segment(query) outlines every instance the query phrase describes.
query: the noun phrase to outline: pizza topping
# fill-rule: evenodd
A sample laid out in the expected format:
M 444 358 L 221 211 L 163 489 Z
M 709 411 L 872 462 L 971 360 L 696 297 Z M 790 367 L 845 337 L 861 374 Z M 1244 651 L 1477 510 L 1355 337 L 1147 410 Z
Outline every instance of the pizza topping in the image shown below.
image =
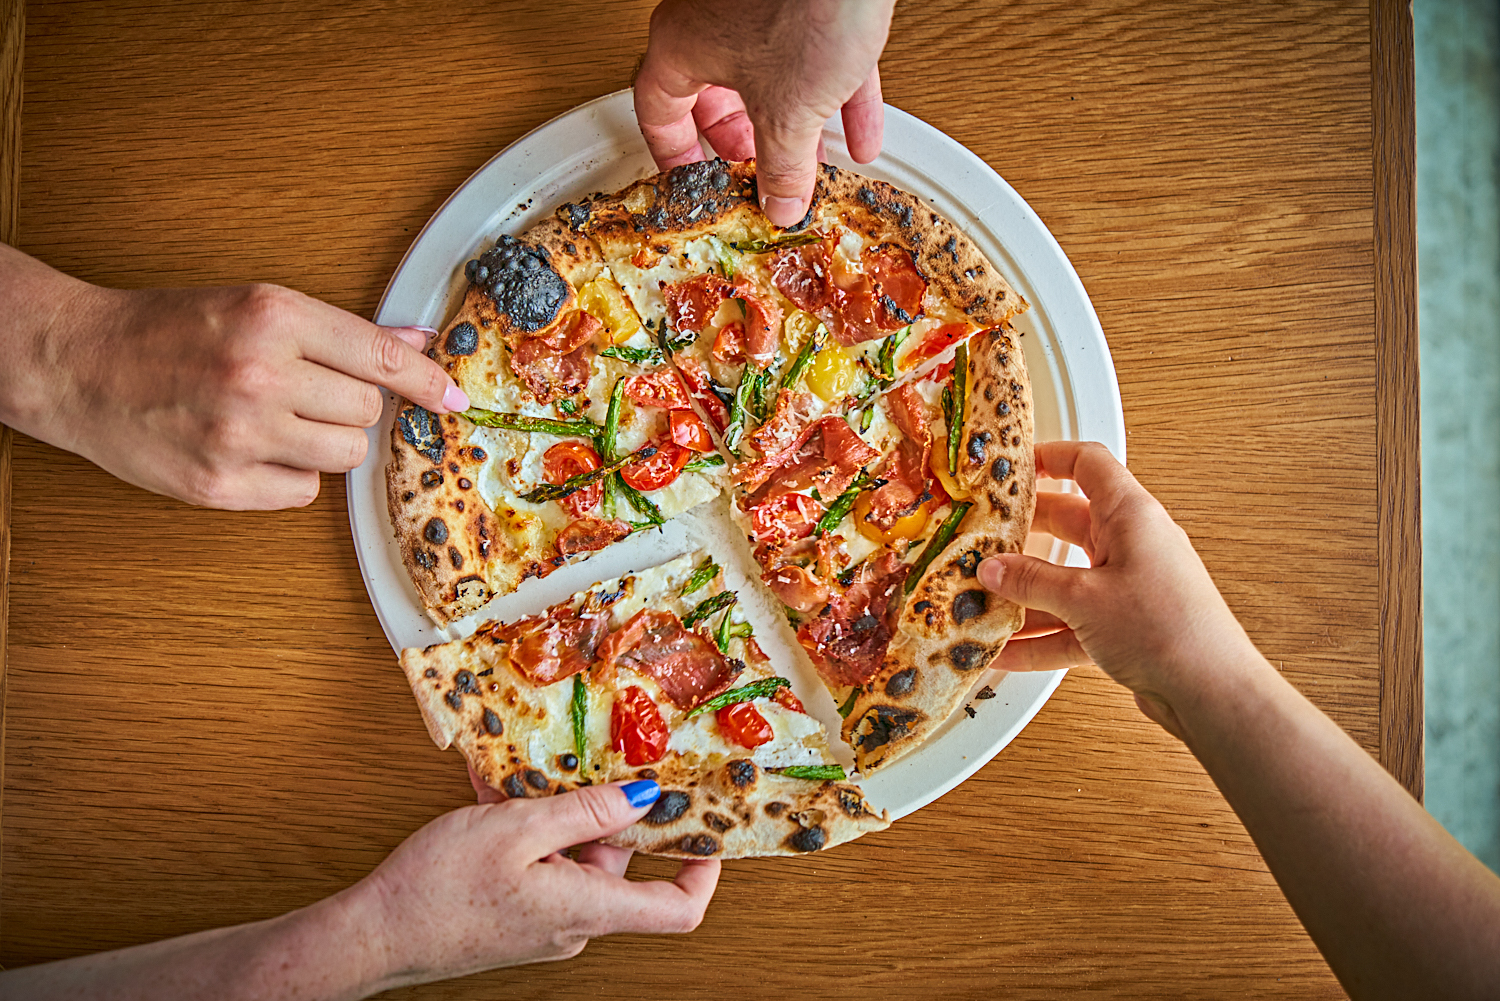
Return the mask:
M 669 735 L 667 727 L 658 708 L 645 691 L 638 686 L 629 686 L 616 694 L 611 713 L 611 745 L 614 750 L 623 754 L 628 765 L 637 766 L 655 763 L 665 756 Z
M 545 616 L 524 617 L 509 625 L 500 625 L 489 632 L 493 639 L 510 642 L 510 661 L 513 668 L 535 686 L 549 685 L 588 669 L 595 659 L 596 648 L 608 633 L 608 617 L 605 613 L 576 615 L 564 605 Z
M 805 538 L 811 534 L 823 512 L 821 506 L 808 495 L 792 492 L 788 492 L 763 500 L 749 510 L 754 537 L 757 542 L 783 542 Z
M 556 543 L 559 554 L 565 558 L 581 552 L 600 550 L 615 542 L 628 536 L 632 529 L 628 523 L 617 519 L 609 520 L 591 517 L 584 517 L 571 522 L 558 533 Z
M 858 475 L 862 467 L 880 457 L 878 451 L 864 443 L 842 417 L 828 416 L 803 429 L 797 449 L 783 452 L 783 463 L 751 500 L 752 505 L 760 503 L 762 498 L 769 498 L 792 491 L 817 491 L 817 495 L 824 498 L 837 497 L 846 490 Z
M 719 728 L 729 740 L 749 750 L 773 740 L 774 734 L 772 727 L 750 702 L 739 702 L 717 710 L 716 718 Z
M 665 696 L 680 709 L 691 710 L 729 686 L 736 672 L 713 644 L 700 634 L 685 628 L 676 615 L 667 611 L 648 608 L 636 613 L 627 623 L 607 638 L 599 647 L 599 670 L 609 672 L 621 664 L 656 681 Z
M 861 256 L 865 271 L 875 282 L 878 294 L 877 311 L 882 317 L 881 327 L 888 329 L 911 323 L 922 313 L 922 304 L 927 285 L 909 253 L 900 247 L 888 245 L 866 249 Z
M 720 276 L 712 274 L 702 274 L 683 281 L 667 284 L 661 290 L 667 305 L 672 324 L 676 329 L 698 333 L 711 321 L 724 301 L 736 294 L 735 286 Z
M 746 316 L 744 350 L 750 361 L 762 368 L 775 359 L 782 320 L 782 309 L 772 300 L 764 296 L 743 280 L 734 286 L 733 294 L 743 305 Z
M 831 600 L 818 616 L 802 626 L 798 633 L 799 640 L 810 653 L 823 678 L 832 686 L 862 685 L 871 680 L 877 672 L 892 635 L 902 604 L 898 596 L 910 570 L 893 551 L 885 550 L 861 564 L 845 592 Z
M 760 459 L 742 463 L 736 467 L 734 477 L 749 491 L 757 490 L 788 458 L 803 441 L 802 435 L 807 430 L 813 404 L 812 394 L 780 390 L 770 418 L 753 432 L 746 436 L 745 441 L 760 453 Z
M 908 595 L 915 589 L 926 569 L 936 557 L 951 541 L 963 519 L 972 506 L 972 502 L 961 502 L 956 505 L 928 542 L 916 561 L 912 564 L 910 575 L 906 582 L 905 590 Z
M 490 411 L 478 408 L 471 408 L 462 412 L 462 416 L 478 426 L 522 431 L 547 433 L 560 436 L 595 437 L 604 430 L 593 421 L 582 419 L 567 421 L 533 417 L 519 414 Z
M 961 322 L 946 324 L 928 332 L 917 346 L 902 360 L 901 367 L 908 370 L 918 367 L 922 362 L 941 354 L 955 343 L 965 340 L 974 329 L 970 324 Z
M 780 687 L 772 694 L 771 699 L 790 711 L 806 714 L 806 709 L 799 699 L 789 687 Z
M 831 235 L 813 244 L 778 250 L 771 262 L 772 281 L 778 289 L 799 308 L 818 316 L 832 330 L 837 341 L 847 346 L 869 341 L 911 322 L 921 313 L 926 284 L 909 253 L 900 247 L 888 246 L 865 249 L 857 266 L 834 252 L 838 241 Z
M 603 480 L 615 472 L 634 464 L 653 459 L 661 450 L 655 445 L 648 444 L 607 466 L 598 467 L 571 477 L 559 484 L 544 483 L 525 493 L 519 495 L 521 499 L 533 503 L 541 503 L 551 500 L 560 500 Z
M 674 370 L 664 368 L 632 376 L 625 381 L 624 395 L 637 405 L 655 407 L 671 410 L 678 409 L 690 409 L 691 405 L 687 388 Z
M 603 329 L 603 324 L 591 314 L 580 311 L 544 335 L 525 338 L 517 344 L 511 356 L 511 365 L 514 372 L 539 403 L 546 404 L 566 395 L 573 395 L 586 388 L 590 374 L 588 352 L 591 340 Z
M 706 701 L 687 714 L 686 718 L 691 718 L 706 712 L 715 711 L 737 703 L 747 702 L 760 697 L 772 697 L 780 691 L 789 691 L 790 680 L 782 677 L 773 677 L 756 681 L 726 691 Z
M 545 251 L 507 235 L 501 235 L 493 249 L 466 264 L 465 275 L 470 282 L 479 287 L 493 300 L 499 312 L 507 318 L 514 329 L 529 332 L 539 330 L 551 323 L 568 299 L 570 288 L 552 266 Z
M 904 436 L 896 452 L 887 462 L 880 474 L 887 482 L 872 493 L 867 509 L 861 519 L 883 533 L 889 533 L 897 522 L 914 515 L 933 495 L 927 487 L 932 440 L 925 402 L 912 385 L 907 384 L 893 391 L 887 398 L 887 407 L 892 419 Z
M 571 440 L 556 443 L 543 454 L 543 475 L 548 483 L 560 485 L 572 477 L 597 470 L 600 466 L 599 456 L 593 448 L 581 441 Z M 558 500 L 572 518 L 577 519 L 583 518 L 598 505 L 604 490 L 603 482 L 594 482 Z
M 676 363 L 691 399 L 699 405 L 718 431 L 722 434 L 728 426 L 729 416 L 727 404 L 713 390 L 710 376 L 706 368 L 697 360 L 689 358 L 677 358 Z
M 763 572 L 762 579 L 784 604 L 800 612 L 811 613 L 823 607 L 830 599 L 832 592 L 826 583 L 807 569 L 793 564 L 786 564 Z
M 739 321 L 734 321 L 721 328 L 715 339 L 711 353 L 713 358 L 720 363 L 727 364 L 744 362 L 746 357 L 745 350 L 745 325 Z
M 658 444 L 653 455 L 624 466 L 620 471 L 623 479 L 628 486 L 636 490 L 646 492 L 662 489 L 675 481 L 694 453 L 673 441 L 665 441 Z
M 715 451 L 711 436 L 706 425 L 694 411 L 686 409 L 675 409 L 668 412 L 670 435 L 673 441 L 684 448 L 701 453 L 709 453 Z

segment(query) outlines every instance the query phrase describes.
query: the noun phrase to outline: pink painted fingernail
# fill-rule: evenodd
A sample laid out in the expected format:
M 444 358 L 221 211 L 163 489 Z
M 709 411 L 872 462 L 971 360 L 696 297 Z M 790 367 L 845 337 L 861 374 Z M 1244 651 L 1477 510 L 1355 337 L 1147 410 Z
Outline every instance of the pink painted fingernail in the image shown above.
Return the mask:
M 782 227 L 792 226 L 802 221 L 807 210 L 805 205 L 800 199 L 766 195 L 762 197 L 762 210 L 773 224 Z
M 469 409 L 471 403 L 465 392 L 455 384 L 450 384 L 444 394 L 441 405 L 449 412 L 460 412 Z
M 391 328 L 393 334 L 410 346 L 418 350 L 424 349 L 428 339 L 431 335 L 437 333 L 429 328 L 411 326 Z

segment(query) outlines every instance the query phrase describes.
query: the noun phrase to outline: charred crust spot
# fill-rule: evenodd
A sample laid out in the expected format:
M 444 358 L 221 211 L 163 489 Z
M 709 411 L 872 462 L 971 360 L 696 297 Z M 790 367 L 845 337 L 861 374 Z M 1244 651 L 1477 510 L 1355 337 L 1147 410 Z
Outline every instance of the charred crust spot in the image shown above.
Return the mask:
M 707 833 L 697 835 L 687 835 L 682 838 L 678 846 L 681 851 L 687 854 L 703 857 L 711 856 L 720 852 L 720 845 L 717 839 Z
M 972 719 L 976 717 L 976 712 L 972 705 L 965 705 L 963 708 L 968 717 Z
M 487 458 L 487 454 L 482 448 L 475 446 L 470 449 L 472 459 L 476 462 L 483 462 Z
M 984 387 L 983 394 L 987 402 L 992 402 L 994 398 L 994 386 L 988 384 Z
M 903 309 L 888 296 L 882 295 L 880 302 L 889 315 L 893 317 L 903 324 L 910 324 L 914 322 L 914 318 Z
M 987 607 L 987 593 L 982 590 L 975 589 L 962 592 L 953 599 L 952 606 L 952 615 L 955 623 L 959 624 L 983 614 Z
M 448 552 L 451 564 L 455 570 L 461 570 L 464 564 L 464 559 L 461 553 L 454 547 L 449 546 Z
M 857 199 L 866 205 L 873 208 L 877 203 L 877 199 L 874 192 L 868 185 L 862 185 L 856 192 Z
M 1011 496 L 1015 496 L 1018 492 L 1019 486 L 1018 482 L 1013 481 L 1010 486 L 1008 492 Z
M 892 675 L 885 685 L 885 692 L 887 696 L 898 697 L 907 695 L 914 689 L 917 672 L 915 667 L 909 667 Z
M 969 671 L 983 666 L 989 660 L 989 650 L 983 645 L 973 642 L 961 642 L 950 648 L 948 652 L 948 659 L 955 669 L 961 671 Z
M 948 239 L 942 246 L 942 250 L 951 256 L 952 261 L 956 264 L 960 261 L 957 251 L 957 243 L 955 235 L 950 235 Z
M 413 405 L 403 409 L 398 415 L 397 424 L 403 439 L 414 449 L 435 464 L 441 463 L 446 449 L 446 443 L 436 416 L 422 407 Z
M 515 799 L 527 797 L 526 789 L 518 774 L 511 774 L 505 778 L 502 784 L 503 790 L 508 797 Z
M 447 541 L 449 533 L 445 522 L 440 518 L 433 517 L 424 525 L 423 536 L 429 542 L 435 545 L 441 545 Z
M 418 565 L 427 570 L 432 570 L 436 564 L 436 560 L 431 551 L 419 548 L 413 550 L 414 559 Z
M 779 818 L 788 808 L 788 804 L 778 801 L 773 801 L 764 805 L 764 812 L 769 816 L 773 818 Z
M 578 757 L 575 753 L 567 752 L 558 757 L 557 762 L 559 769 L 563 771 L 575 771 L 579 766 L 580 762 Z
M 455 463 L 450 462 L 448 466 L 450 471 L 456 474 L 459 472 L 460 467 Z
M 577 255 L 577 250 L 576 246 L 572 241 L 568 241 L 563 245 L 566 252 L 571 255 Z
M 461 709 L 462 705 L 462 695 L 455 689 L 446 693 L 444 697 L 446 702 L 453 710 L 457 711 Z
M 1010 413 L 1010 407 L 1008 403 L 1004 401 L 1002 401 L 996 405 L 996 412 L 997 416 L 1008 416 Z
M 485 707 L 483 714 L 482 721 L 485 732 L 492 736 L 502 736 L 504 728 L 503 724 L 498 715 L 491 708 Z
M 732 784 L 739 789 L 748 789 L 754 785 L 758 776 L 758 768 L 752 761 L 745 759 L 736 759 L 729 762 L 726 767 L 726 771 Z
M 460 478 L 458 481 L 458 487 L 463 490 L 471 489 L 473 483 L 467 478 Z
M 926 599 L 922 599 L 914 604 L 913 610 L 917 612 L 924 612 L 934 607 L 932 602 Z
M 659 826 L 674 822 L 682 816 L 691 804 L 691 798 L 687 793 L 677 790 L 667 790 L 662 793 L 648 813 L 642 818 L 642 822 Z
M 799 828 L 786 839 L 786 844 L 795 851 L 805 853 L 815 852 L 823 848 L 827 841 L 826 831 L 820 826 L 815 827 Z
M 474 354 L 478 346 L 478 331 L 471 323 L 465 322 L 457 325 L 450 331 L 445 340 L 444 347 L 448 354 L 456 356 L 466 356 Z
M 715 812 L 709 811 L 702 816 L 705 824 L 716 832 L 721 834 L 728 830 L 734 826 L 734 821 Z
M 888 705 L 877 705 L 868 710 L 856 730 L 862 731 L 856 744 L 862 750 L 871 751 L 911 732 L 913 726 L 920 717 L 916 711 Z
M 544 791 L 549 789 L 551 784 L 547 777 L 541 771 L 534 769 L 527 769 L 524 774 L 526 782 L 534 788 L 540 790 Z
M 980 553 L 976 550 L 969 550 L 960 556 L 955 562 L 962 576 L 966 578 L 973 578 L 977 576 L 977 568 L 982 558 Z
M 435 668 L 429 667 L 425 669 L 423 673 L 425 678 L 432 678 L 436 676 L 437 672 Z
M 570 295 L 569 287 L 553 266 L 545 250 L 503 234 L 492 249 L 466 265 L 465 276 L 493 301 L 498 311 L 507 317 L 515 329 L 529 333 L 537 331 L 553 322 Z
M 414 491 L 409 490 L 402 493 L 402 502 L 410 502 L 416 495 Z
M 1012 467 L 1008 458 L 1002 457 L 996 459 L 991 468 L 991 477 L 998 482 L 1004 481 L 1011 473 Z
M 588 205 L 568 202 L 562 205 L 557 211 L 558 216 L 569 228 L 575 232 L 581 231 L 588 220 L 590 215 L 590 209 Z M 568 253 L 574 253 L 573 249 L 569 249 Z
M 838 793 L 837 799 L 840 809 L 848 816 L 853 819 L 859 819 L 871 814 L 865 803 L 857 791 L 847 788 L 841 788 Z
M 981 431 L 969 437 L 966 448 L 971 462 L 978 464 L 984 462 L 987 446 L 993 436 L 987 431 Z
M 425 488 L 433 488 L 439 485 L 443 482 L 443 473 L 439 470 L 434 469 L 423 472 L 420 479 L 421 485 Z
M 489 676 L 493 674 L 494 668 L 487 668 L 483 670 L 475 673 L 479 677 L 484 677 Z
M 472 672 L 466 669 L 462 669 L 455 674 L 454 678 L 455 690 L 464 694 L 477 694 L 479 690 L 475 676 Z

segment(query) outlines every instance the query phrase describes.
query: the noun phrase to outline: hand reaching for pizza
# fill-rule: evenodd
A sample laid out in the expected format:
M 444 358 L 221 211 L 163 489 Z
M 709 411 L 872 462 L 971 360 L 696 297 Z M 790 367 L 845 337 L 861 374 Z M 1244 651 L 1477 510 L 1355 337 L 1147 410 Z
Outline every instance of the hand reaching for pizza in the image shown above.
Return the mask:
M 440 367 L 422 354 L 426 333 L 412 328 L 384 328 L 294 291 L 270 285 L 194 289 L 121 291 L 101 288 L 67 277 L 8 247 L 0 246 L 0 296 L 11 309 L 0 335 L 9 370 L 0 374 L 0 420 L 33 436 L 85 456 L 116 476 L 148 489 L 196 504 L 229 509 L 269 509 L 306 505 L 318 495 L 320 472 L 343 473 L 362 462 L 368 445 L 364 430 L 380 418 L 382 385 L 439 413 L 468 407 L 467 398 Z
M 1092 569 L 1063 568 L 1031 556 L 1005 555 L 982 562 L 978 575 L 982 585 L 1028 609 L 1026 623 L 1005 648 L 995 666 L 1011 671 L 1051 670 L 1094 663 L 1134 693 L 1143 713 L 1180 737 L 1169 695 L 1212 657 L 1259 656 L 1216 588 L 1187 537 L 1157 500 L 1099 443 L 1053 442 L 1036 446 L 1037 476 L 1076 481 L 1083 494 L 1038 491 L 1033 528 L 1084 548 Z
M 735 161 L 756 157 L 759 192 L 764 213 L 778 226 L 792 226 L 806 215 L 813 190 L 822 128 L 827 120 L 841 111 L 850 155 L 861 164 L 875 159 L 882 143 L 883 109 L 877 62 L 886 40 L 895 0 L 767 0 L 753 5 L 727 0 L 664 0 L 653 12 L 647 52 L 636 79 L 634 101 L 642 132 L 660 169 L 704 159 L 698 138 L 700 130 L 720 154 Z

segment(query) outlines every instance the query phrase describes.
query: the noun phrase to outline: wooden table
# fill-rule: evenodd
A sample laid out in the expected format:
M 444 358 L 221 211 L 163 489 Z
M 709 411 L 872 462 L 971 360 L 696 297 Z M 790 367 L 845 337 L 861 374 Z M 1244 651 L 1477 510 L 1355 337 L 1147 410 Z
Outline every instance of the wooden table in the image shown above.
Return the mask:
M 1228 599 L 1271 660 L 1420 796 L 1422 776 L 1411 25 L 1400 2 L 905 2 L 881 66 L 888 100 L 943 129 L 991 163 L 1038 211 L 1078 268 L 1110 340 L 1124 399 L 1132 467 L 1190 531 Z M 458 758 L 431 746 L 365 595 L 350 543 L 341 478 L 307 511 L 246 515 L 193 510 L 122 484 L 76 457 L 17 435 L 13 451 L 0 964 L 19 965 L 273 915 L 349 885 L 424 821 L 471 798 Z M 26 5 L 18 246 L 89 281 L 124 286 L 272 280 L 368 316 L 409 241 L 450 192 L 495 151 L 571 106 L 626 85 L 645 40 L 649 2 L 354 5 L 313 0 L 59 2 Z M 1087 989 L 1116 996 L 1338 996 L 1339 988 L 1286 905 L 1247 835 L 1192 757 L 1096 670 L 1077 670 L 1009 748 L 962 787 L 887 831 L 818 857 L 730 863 L 704 926 L 691 937 L 599 940 L 579 959 L 410 991 L 409 996 L 599 997 L 1034 997 Z M 19 24 L 18 0 L 5 0 L 3 23 Z

